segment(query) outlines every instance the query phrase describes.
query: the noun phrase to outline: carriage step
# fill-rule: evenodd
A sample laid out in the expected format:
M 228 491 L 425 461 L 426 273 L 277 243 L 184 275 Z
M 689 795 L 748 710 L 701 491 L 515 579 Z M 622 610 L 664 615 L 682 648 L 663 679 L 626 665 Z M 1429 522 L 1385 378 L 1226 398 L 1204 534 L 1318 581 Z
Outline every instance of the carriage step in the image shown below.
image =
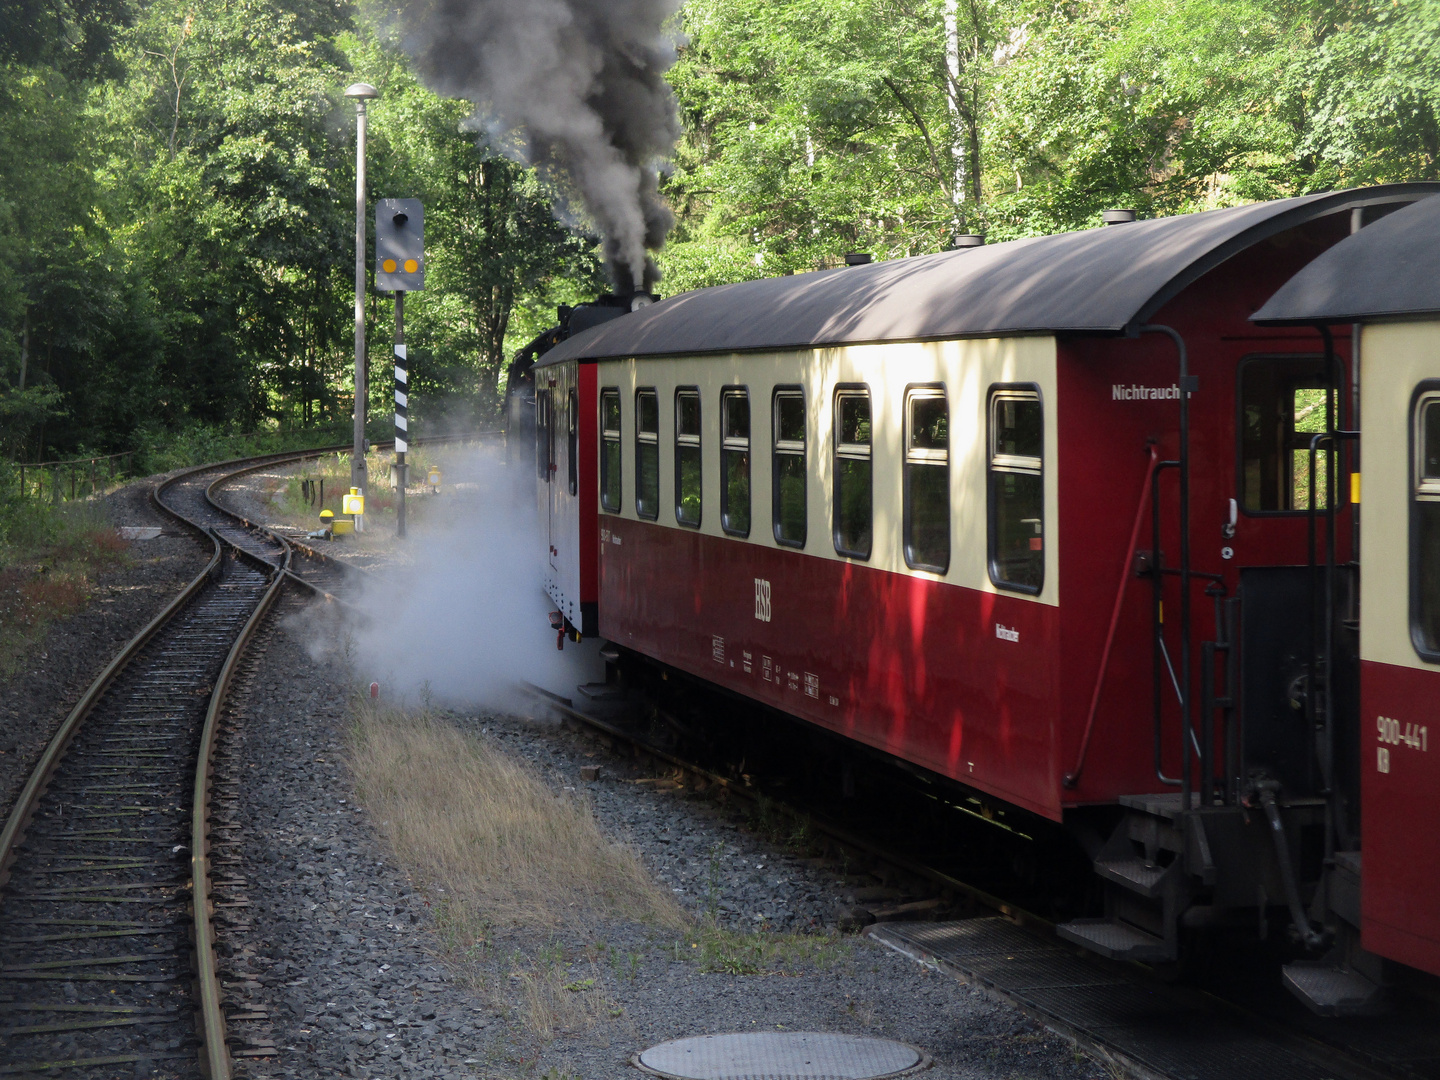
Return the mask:
M 1282 980 L 1287 989 L 1318 1015 L 1338 1017 L 1375 1015 L 1386 1010 L 1386 996 L 1383 988 L 1353 969 L 1340 964 L 1323 961 L 1296 961 L 1282 967 Z
M 1151 863 L 1138 856 L 1097 859 L 1094 864 L 1095 871 L 1102 878 L 1115 883 L 1144 897 L 1153 898 L 1160 894 L 1168 868 Z
M 1057 934 L 1062 938 L 1113 959 L 1153 963 L 1172 961 L 1177 957 L 1176 949 L 1163 939 L 1125 922 L 1107 919 L 1079 919 L 1056 927 Z
M 629 696 L 625 688 L 615 684 L 605 683 L 588 683 L 577 686 L 578 693 L 585 699 L 592 702 L 610 702 L 622 700 Z

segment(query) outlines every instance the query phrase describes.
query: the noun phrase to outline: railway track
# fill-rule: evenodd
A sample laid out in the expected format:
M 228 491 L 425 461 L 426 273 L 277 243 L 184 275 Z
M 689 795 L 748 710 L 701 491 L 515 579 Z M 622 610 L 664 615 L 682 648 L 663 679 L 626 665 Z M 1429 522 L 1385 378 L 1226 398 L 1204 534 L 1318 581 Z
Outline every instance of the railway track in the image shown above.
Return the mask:
M 259 469 L 326 453 L 326 449 L 263 456 L 187 470 L 156 487 L 156 505 L 209 540 L 213 553 L 204 570 L 111 661 L 66 718 L 43 754 L 0 833 L 0 1076 L 144 1076 L 225 1080 L 232 1072 L 215 951 L 215 898 L 243 881 L 215 865 L 210 835 L 212 768 L 226 694 L 250 640 L 288 581 L 341 602 L 354 592 L 354 570 L 225 509 L 218 495 L 225 484 Z
M 725 791 L 771 816 L 787 816 L 848 867 L 868 870 L 881 879 L 902 884 L 906 893 L 935 898 L 901 906 L 892 918 L 864 928 L 878 942 L 981 987 L 1118 1067 L 1125 1075 L 1158 1080 L 1440 1080 L 1440 1008 L 1422 994 L 1398 995 L 1396 1011 L 1388 1017 L 1354 1020 L 1315 1017 L 1285 993 L 1276 974 L 1257 956 L 1198 985 L 1176 985 L 1139 965 L 1107 961 L 1057 940 L 1050 918 L 987 876 L 978 884 L 953 861 L 939 864 L 898 843 L 886 813 L 868 827 L 854 814 L 838 815 L 761 775 L 793 768 L 804 755 L 794 754 L 782 766 L 753 758 L 738 766 L 717 756 L 694 726 L 655 706 L 646 692 L 608 699 L 602 688 L 586 687 L 577 699 L 564 699 L 532 685 L 526 689 L 569 722 L 586 728 L 683 778 L 687 787 Z M 933 841 L 941 832 L 934 821 L 912 820 L 910 831 Z M 727 725 L 734 706 L 727 698 Z

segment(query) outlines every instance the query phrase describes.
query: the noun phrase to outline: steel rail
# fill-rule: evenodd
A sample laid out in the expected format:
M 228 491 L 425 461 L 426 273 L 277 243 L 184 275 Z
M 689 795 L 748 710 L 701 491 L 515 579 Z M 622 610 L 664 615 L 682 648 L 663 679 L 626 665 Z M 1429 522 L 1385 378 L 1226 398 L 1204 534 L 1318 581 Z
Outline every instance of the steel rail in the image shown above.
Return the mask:
M 268 615 L 284 586 L 291 554 L 287 545 L 281 567 L 276 568 L 269 586 L 237 637 L 216 680 L 201 734 L 192 800 L 191 857 L 193 891 L 192 911 L 201 1025 L 204 1029 L 202 1066 L 209 1080 L 230 1080 L 231 1064 L 227 1046 L 227 1027 L 220 1006 L 221 998 L 212 913 L 209 850 L 209 800 L 212 768 L 221 713 L 239 663 L 264 618 Z
M 1055 941 L 1055 924 L 1051 920 L 920 861 L 886 849 L 884 845 L 819 816 L 802 805 L 792 805 L 782 796 L 745 786 L 652 743 L 633 730 L 574 708 L 569 700 L 528 682 L 521 682 L 520 688 L 564 717 L 631 746 L 637 752 L 714 785 L 751 803 L 766 799 L 770 808 L 809 826 L 843 847 L 864 854 L 916 879 L 925 880 L 991 910 L 1041 941 Z M 1396 1074 L 1344 1043 L 1317 1038 L 1280 1020 L 1256 1012 L 1210 989 L 1173 986 L 1161 979 L 1165 992 L 1190 995 L 1280 1046 L 1288 1047 L 1312 1060 L 1345 1065 L 1334 1072 L 1358 1080 L 1397 1080 Z M 1154 1072 L 1103 1039 L 1086 1033 L 1057 1013 L 1046 1011 L 988 979 L 980 979 L 984 992 L 1065 1033 L 1080 1045 L 1116 1063 L 1138 1080 L 1174 1080 L 1175 1074 Z M 1147 965 L 1107 960 L 1091 954 L 1086 958 L 1102 969 L 1149 971 Z M 880 943 L 928 963 L 947 966 L 943 958 L 917 956 L 880 937 Z M 860 931 L 871 937 L 871 925 Z M 894 924 L 876 923 L 874 929 Z M 972 975 L 965 975 L 966 981 L 976 981 Z
M 1018 925 L 1052 931 L 1054 925 L 1051 921 L 933 867 L 893 852 L 851 830 L 765 792 L 749 788 L 653 744 L 626 728 L 578 710 L 564 699 L 528 682 L 520 684 L 527 692 L 571 720 L 584 724 L 610 737 L 622 740 L 640 752 L 750 802 L 766 799 L 771 806 L 798 822 L 803 822 L 841 845 L 888 864 L 912 877 L 928 881 L 944 890 L 964 896 L 1003 915 Z
M 221 504 L 214 493 L 225 481 L 266 466 L 297 461 L 348 449 L 348 445 L 266 453 L 183 469 L 153 486 L 149 498 L 158 511 L 209 539 L 213 550 L 204 567 L 121 649 L 89 685 L 48 742 L 0 830 L 0 887 L 6 884 L 36 812 L 77 734 L 105 695 L 141 651 L 216 579 L 226 547 L 271 573 L 271 580 L 232 644 L 210 693 L 202 731 L 191 806 L 191 869 L 193 941 L 197 971 L 199 1062 L 208 1080 L 228 1080 L 232 1076 L 219 984 L 211 906 L 208 842 L 211 771 L 218 735 L 219 719 L 238 666 L 263 619 L 271 611 L 287 580 L 297 581 L 312 592 L 333 600 L 338 599 L 294 572 L 290 566 L 296 545 L 309 557 L 352 574 L 360 569 L 329 558 L 276 532 L 253 523 Z M 278 566 L 219 533 L 219 527 L 191 519 L 161 498 L 183 480 L 214 470 L 221 474 L 205 488 L 205 499 L 215 511 L 268 538 L 282 552 Z M 441 436 L 415 442 L 443 443 L 487 437 L 493 431 L 469 435 Z M 105 1065 L 109 1058 L 90 1058 L 73 1062 L 74 1067 Z M 123 1055 L 114 1062 L 133 1060 Z
M 135 636 L 120 651 L 86 690 L 50 741 L 21 792 L 0 834 L 0 886 L 7 882 L 15 854 L 40 797 L 45 791 L 57 765 L 83 720 L 117 676 L 149 640 L 189 603 L 203 587 L 220 562 L 222 549 L 220 540 L 207 532 L 214 545 L 214 553 L 204 569 L 182 589 L 180 593 Z
M 152 488 L 151 503 L 167 516 L 210 539 L 212 554 L 202 569 L 149 622 L 122 647 L 82 694 L 47 744 L 15 802 L 0 832 L 0 887 L 9 881 L 11 870 L 37 808 L 66 753 L 88 716 L 119 676 L 150 641 L 196 599 L 217 572 L 226 546 L 244 551 L 203 524 L 190 519 L 162 501 L 161 495 L 188 477 L 238 464 L 244 471 L 296 456 L 292 451 L 236 459 L 181 470 Z M 224 1038 L 223 1018 L 218 1018 L 218 982 L 214 977 L 215 961 L 208 919 L 202 931 L 199 916 L 207 911 L 207 903 L 197 903 L 197 964 L 201 969 L 202 1029 L 199 1033 L 211 1080 L 225 1080 L 230 1074 Z M 200 771 L 196 781 L 196 813 L 203 826 L 206 815 L 202 801 L 208 788 L 209 759 L 213 756 L 215 722 L 235 665 L 264 613 L 272 606 L 280 584 L 288 573 L 289 548 L 284 562 L 226 660 L 223 677 L 212 691 L 204 734 Z M 209 899 L 208 874 L 192 879 L 197 898 Z M 315 455 L 328 452 L 328 447 L 306 452 Z

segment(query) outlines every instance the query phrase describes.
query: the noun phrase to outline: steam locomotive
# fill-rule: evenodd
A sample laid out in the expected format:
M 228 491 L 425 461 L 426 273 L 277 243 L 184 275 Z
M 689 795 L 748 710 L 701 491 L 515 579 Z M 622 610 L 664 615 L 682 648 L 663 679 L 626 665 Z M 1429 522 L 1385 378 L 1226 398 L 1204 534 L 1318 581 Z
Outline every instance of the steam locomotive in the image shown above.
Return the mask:
M 1378 1010 L 1397 964 L 1440 975 L 1440 756 L 1428 753 L 1428 721 L 1440 718 L 1440 205 L 1440 184 L 1404 184 L 1315 195 L 1106 227 L 701 290 L 654 302 L 608 297 L 530 345 L 511 371 L 512 444 L 531 448 L 547 547 L 545 586 L 567 634 L 606 637 L 617 650 L 681 671 L 858 742 L 984 799 L 1050 820 L 1087 844 L 1104 911 L 1058 927 L 1067 940 L 1110 957 L 1170 965 L 1190 939 L 1215 928 L 1287 923 L 1295 946 L 1284 983 L 1314 1011 L 1337 1016 Z

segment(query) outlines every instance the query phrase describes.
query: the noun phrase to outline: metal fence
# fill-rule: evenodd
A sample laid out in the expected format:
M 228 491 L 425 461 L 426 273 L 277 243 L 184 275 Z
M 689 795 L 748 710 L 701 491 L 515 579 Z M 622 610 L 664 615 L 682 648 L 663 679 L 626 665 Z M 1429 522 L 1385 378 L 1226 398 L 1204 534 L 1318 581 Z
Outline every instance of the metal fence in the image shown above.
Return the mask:
M 49 497 L 54 504 L 91 497 L 104 492 L 116 479 L 127 476 L 135 450 L 122 453 L 60 461 L 25 463 L 16 462 L 12 464 L 18 475 L 19 493 L 22 498 L 34 497 L 38 499 Z

